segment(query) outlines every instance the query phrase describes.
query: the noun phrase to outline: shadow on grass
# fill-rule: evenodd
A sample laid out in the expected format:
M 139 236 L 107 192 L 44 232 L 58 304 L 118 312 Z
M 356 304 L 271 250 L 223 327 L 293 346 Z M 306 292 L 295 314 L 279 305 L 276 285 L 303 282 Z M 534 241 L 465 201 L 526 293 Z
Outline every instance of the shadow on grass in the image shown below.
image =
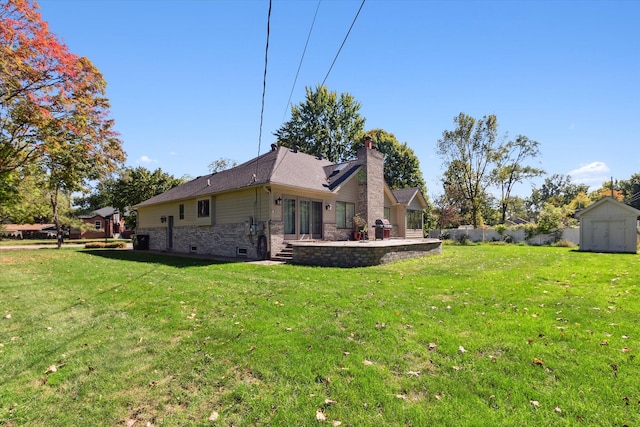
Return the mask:
M 118 260 L 146 263 L 162 264 L 168 266 L 180 268 L 221 264 L 236 263 L 242 261 L 230 260 L 224 260 L 182 255 L 160 253 L 151 251 L 143 251 L 116 249 L 88 249 L 79 251 L 89 255 Z
M 609 255 L 613 255 L 634 256 L 638 256 L 638 254 L 633 252 L 614 252 L 610 251 L 606 252 L 602 251 L 582 251 L 578 248 L 574 248 L 569 251 L 573 253 L 584 254 L 592 254 Z

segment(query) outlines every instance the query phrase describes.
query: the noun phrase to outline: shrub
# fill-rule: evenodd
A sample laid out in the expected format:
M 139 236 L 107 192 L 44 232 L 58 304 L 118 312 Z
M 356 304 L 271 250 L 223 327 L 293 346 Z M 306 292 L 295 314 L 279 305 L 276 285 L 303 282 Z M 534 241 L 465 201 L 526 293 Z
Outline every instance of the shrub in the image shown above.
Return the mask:
M 576 245 L 570 241 L 565 239 L 561 239 L 552 244 L 554 245 L 552 246 L 559 247 L 563 247 L 570 248 L 578 246 Z
M 126 248 L 126 242 L 107 242 L 109 243 L 101 242 L 90 242 L 85 244 L 85 248 L 89 249 L 106 248 Z
M 504 233 L 508 228 L 509 227 L 505 224 L 498 224 L 494 227 L 498 234 L 502 236 Z
M 460 245 L 470 245 L 473 243 L 469 237 L 465 234 L 458 236 L 457 240 Z

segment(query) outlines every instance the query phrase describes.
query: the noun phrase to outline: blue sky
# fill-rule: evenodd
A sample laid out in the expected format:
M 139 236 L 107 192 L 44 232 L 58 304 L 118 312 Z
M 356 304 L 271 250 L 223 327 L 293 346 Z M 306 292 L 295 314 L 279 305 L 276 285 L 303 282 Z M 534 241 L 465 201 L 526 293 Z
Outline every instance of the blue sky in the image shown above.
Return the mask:
M 360 113 L 366 120 L 365 129 L 383 128 L 411 147 L 418 156 L 430 196 L 441 193 L 442 160 L 436 155 L 436 144 L 444 130 L 454 129 L 453 118 L 462 112 L 478 118 L 490 114 L 497 115 L 501 133 L 514 137 L 519 133 L 539 142 L 542 156 L 532 163 L 550 174 L 571 174 L 573 181 L 599 187 L 608 178 L 625 179 L 640 171 L 640 25 L 640 1 L 481 1 L 367 0 L 326 82 L 330 91 L 350 93 L 361 105 Z M 128 156 L 127 165 L 161 169 L 177 177 L 205 175 L 211 162 L 224 157 L 240 163 L 267 151 L 276 138 L 272 135 L 289 117 L 288 96 L 294 105 L 304 101 L 305 87 L 322 83 L 358 9 L 362 0 L 322 0 L 295 88 L 294 79 L 318 3 L 314 0 L 273 0 L 262 142 L 259 150 L 260 116 L 269 0 L 40 0 L 41 13 L 53 32 L 63 39 L 74 53 L 88 57 L 105 76 L 114 119 Z M 515 188 L 518 195 L 529 196 L 530 182 Z

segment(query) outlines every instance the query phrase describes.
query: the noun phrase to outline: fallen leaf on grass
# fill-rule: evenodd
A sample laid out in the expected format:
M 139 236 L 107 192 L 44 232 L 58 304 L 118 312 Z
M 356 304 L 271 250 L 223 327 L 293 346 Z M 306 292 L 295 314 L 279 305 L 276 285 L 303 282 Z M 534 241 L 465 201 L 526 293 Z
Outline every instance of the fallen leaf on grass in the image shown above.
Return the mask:
M 540 359 L 536 358 L 535 357 L 532 361 L 533 364 L 536 365 L 540 366 L 544 366 L 544 362 Z
M 57 369 L 56 365 L 51 365 L 46 369 L 45 374 L 52 373 L 53 373 L 57 371 Z
M 433 343 L 429 343 L 428 348 L 429 351 L 436 351 L 438 347 L 437 344 Z
M 329 405 L 337 403 L 337 401 L 326 398 L 324 403 L 327 405 Z
M 631 349 L 627 347 L 626 347 L 622 349 L 622 352 L 631 352 Z
M 463 346 L 459 346 L 458 350 L 460 351 L 458 352 L 465 353 L 469 351 L 467 350 L 463 347 Z
M 210 416 L 209 415 L 208 421 L 212 422 L 216 421 L 219 417 L 219 413 L 217 411 L 213 411 Z
M 325 414 L 323 413 L 321 409 L 317 409 L 316 414 L 316 419 L 323 422 L 327 420 L 327 418 Z
M 434 396 L 437 400 L 441 400 L 444 396 L 444 394 L 445 393 L 442 392 L 438 393 Z
M 6 314 L 4 317 L 4 319 L 11 319 L 11 314 Z
M 540 405 L 539 401 L 531 400 L 530 403 L 533 407 L 537 409 Z
M 333 427 L 337 427 L 342 425 L 342 422 L 340 421 L 336 421 L 338 420 L 335 421 L 332 423 Z
M 409 376 L 413 376 L 417 377 L 420 376 L 420 371 L 408 371 L 407 374 Z
M 363 362 L 365 366 L 370 366 L 374 364 L 374 362 L 365 359 Z
M 560 409 L 557 405 L 554 409 L 555 412 L 559 414 L 563 413 L 562 412 L 561 407 Z

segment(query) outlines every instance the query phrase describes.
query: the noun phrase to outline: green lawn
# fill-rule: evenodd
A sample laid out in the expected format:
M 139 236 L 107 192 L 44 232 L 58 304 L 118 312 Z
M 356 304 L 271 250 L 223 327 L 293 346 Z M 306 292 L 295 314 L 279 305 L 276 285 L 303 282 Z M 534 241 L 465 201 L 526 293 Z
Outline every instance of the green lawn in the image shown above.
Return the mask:
M 121 250 L 48 249 L 0 252 L 0 426 L 186 426 L 314 426 L 318 425 L 367 426 L 489 425 L 493 426 L 640 425 L 640 294 L 640 255 L 590 254 L 566 248 L 479 245 L 475 246 L 445 246 L 442 255 L 362 269 L 344 269 L 238 263 L 220 263 Z

